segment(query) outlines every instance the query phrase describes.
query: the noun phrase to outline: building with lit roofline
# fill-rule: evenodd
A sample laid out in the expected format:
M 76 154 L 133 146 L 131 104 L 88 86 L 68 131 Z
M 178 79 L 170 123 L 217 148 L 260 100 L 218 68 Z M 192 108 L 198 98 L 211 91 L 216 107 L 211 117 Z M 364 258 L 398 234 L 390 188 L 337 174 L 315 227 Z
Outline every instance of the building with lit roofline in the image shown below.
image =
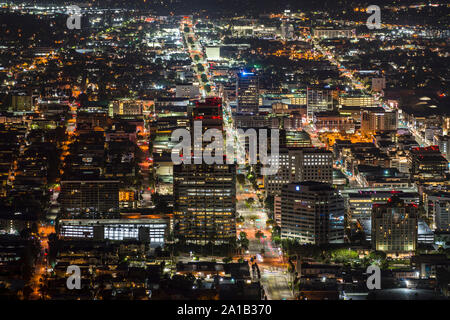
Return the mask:
M 377 251 L 381 251 L 392 254 L 411 253 L 415 251 L 417 247 L 418 235 L 418 206 L 414 204 L 407 204 L 397 196 L 392 196 L 386 204 L 374 204 L 372 210 L 372 248 Z

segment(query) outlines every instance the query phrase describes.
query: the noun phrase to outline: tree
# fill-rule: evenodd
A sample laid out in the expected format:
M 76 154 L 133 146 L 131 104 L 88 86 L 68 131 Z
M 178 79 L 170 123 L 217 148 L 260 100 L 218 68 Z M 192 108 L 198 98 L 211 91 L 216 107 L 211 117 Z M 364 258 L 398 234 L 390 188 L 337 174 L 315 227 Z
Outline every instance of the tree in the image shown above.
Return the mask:
M 275 224 L 275 221 L 273 219 L 269 219 L 266 221 L 266 225 L 267 227 L 272 226 L 272 228 Z
M 386 259 L 386 253 L 385 253 L 381 251 L 374 251 L 369 254 L 369 258 L 372 262 L 377 261 L 387 260 Z
M 272 228 L 272 233 L 271 238 L 274 243 L 278 245 L 282 244 L 281 243 L 281 228 L 277 225 Z
M 271 211 L 272 213 L 274 210 L 274 196 L 267 196 L 264 202 L 264 204 L 266 209 Z
M 23 289 L 23 294 L 26 300 L 29 300 L 30 295 L 33 293 L 33 289 L 28 285 L 26 285 Z
M 20 236 L 24 239 L 28 239 L 31 235 L 31 228 L 25 228 L 20 231 Z
M 436 271 L 436 277 L 438 285 L 440 289 L 444 295 L 448 295 L 449 291 L 450 279 L 450 271 L 448 271 L 444 268 L 443 267 L 439 267 Z
M 259 230 L 255 233 L 255 237 L 258 238 L 260 238 L 264 236 L 264 234 Z
M 223 258 L 223 263 L 227 264 L 231 262 L 232 262 L 232 258 L 230 257 L 227 257 Z
M 248 208 L 252 207 L 253 204 L 254 206 L 255 200 L 254 198 L 249 198 L 245 200 L 245 203 Z
M 31 227 L 31 232 L 34 234 L 38 234 L 38 227 L 36 223 L 37 222 L 33 222 L 32 226 Z
M 331 258 L 336 262 L 345 263 L 349 263 L 350 261 L 358 258 L 358 252 L 356 251 L 345 248 L 340 248 L 342 249 L 337 249 L 331 252 Z
M 247 238 L 247 234 L 244 232 L 240 232 L 238 242 L 240 248 L 244 250 L 247 250 L 249 245 L 249 240 Z
M 236 177 L 239 184 L 244 185 L 245 183 L 245 175 L 243 174 L 238 174 Z

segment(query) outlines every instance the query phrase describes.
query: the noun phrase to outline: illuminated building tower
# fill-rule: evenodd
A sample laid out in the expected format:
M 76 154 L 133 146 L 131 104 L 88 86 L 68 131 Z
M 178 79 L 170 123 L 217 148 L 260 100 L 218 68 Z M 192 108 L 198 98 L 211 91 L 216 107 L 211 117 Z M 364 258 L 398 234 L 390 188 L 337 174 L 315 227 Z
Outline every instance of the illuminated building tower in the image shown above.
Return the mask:
M 217 129 L 223 133 L 223 120 L 222 99 L 217 97 L 212 97 L 207 99 L 206 97 L 205 102 L 197 102 L 192 114 L 191 131 L 195 133 L 194 122 L 200 122 L 201 120 L 202 133 L 204 136 L 206 130 L 211 129 Z M 211 151 L 213 156 L 214 154 L 213 150 L 205 150 L 210 143 L 210 141 L 201 141 L 201 147 L 199 142 L 192 136 L 193 150 L 196 148 L 201 148 L 202 152 L 207 151 Z M 223 153 L 223 147 L 221 151 L 215 150 Z
M 264 177 L 265 181 L 265 188 L 268 195 L 279 195 L 284 185 L 294 181 L 314 181 L 332 184 L 333 182 L 333 155 L 331 151 L 312 147 L 306 148 L 286 148 L 280 149 L 279 156 L 273 160 L 268 161 L 278 161 L 278 172 L 272 175 L 268 175 Z
M 448 162 L 445 158 L 441 153 L 438 146 L 431 146 L 427 147 L 420 147 L 412 148 L 410 152 L 409 159 L 411 177 L 415 180 L 423 181 L 432 180 L 446 180 L 445 172 L 448 168 Z
M 255 73 L 251 72 L 246 72 L 244 71 L 240 73 L 239 72 L 236 85 L 237 107 L 237 113 L 246 114 L 258 114 L 259 98 L 259 81 L 258 77 Z
M 290 182 L 291 182 L 291 177 L 290 173 L 289 166 L 290 161 L 288 149 L 281 149 L 278 156 L 273 159 L 269 159 L 270 164 L 274 163 L 278 163 L 278 170 L 275 174 L 271 175 L 264 175 L 264 183 L 266 194 L 270 196 L 280 195 L 282 187 Z
M 204 102 L 197 102 L 195 107 L 193 110 L 193 121 L 202 121 L 202 125 L 204 132 L 208 129 L 214 128 L 216 129 L 223 130 L 223 119 L 222 102 L 221 98 L 215 97 L 210 98 L 206 98 Z
M 426 199 L 425 204 L 426 204 L 425 208 L 427 213 L 427 216 L 433 220 L 436 231 L 441 232 L 450 232 L 450 192 L 437 192 L 429 191 L 424 194 Z
M 174 166 L 174 203 L 175 225 L 174 224 L 175 236 L 180 240 L 184 240 L 189 243 L 206 244 L 211 241 L 216 244 L 227 243 L 236 237 L 235 215 L 236 211 L 236 165 L 216 164 L 209 165 L 205 164 L 191 165 L 182 164 Z
M 61 190 L 60 197 L 61 207 L 64 213 L 73 216 L 94 216 L 97 214 L 104 214 L 113 215 L 119 213 L 119 181 L 107 180 L 86 181 L 76 180 L 65 181 L 61 181 Z
M 444 157 L 448 160 L 450 160 L 450 135 L 435 135 L 433 138 L 433 143 L 438 146 L 440 151 Z
M 332 152 L 327 150 L 313 147 L 309 148 L 289 149 L 291 181 L 315 181 L 332 184 L 333 180 L 333 156 Z
M 333 111 L 333 103 L 332 90 L 328 89 L 316 88 L 307 88 L 307 119 L 312 121 L 315 113 L 329 111 Z
M 344 239 L 344 203 L 342 198 L 332 186 L 325 183 L 308 181 L 302 182 L 294 182 L 284 186 L 281 195 L 281 238 L 286 239 L 295 239 L 304 244 L 308 243 L 313 244 L 342 243 Z
M 387 111 L 381 107 L 373 107 L 361 110 L 361 131 L 366 134 L 373 134 L 376 132 L 390 131 L 397 130 L 397 115 L 396 111 Z
M 418 230 L 418 209 L 416 204 L 407 204 L 397 196 L 392 196 L 386 204 L 374 204 L 372 210 L 372 249 L 379 251 L 383 251 L 389 253 L 400 253 L 413 252 L 417 248 Z

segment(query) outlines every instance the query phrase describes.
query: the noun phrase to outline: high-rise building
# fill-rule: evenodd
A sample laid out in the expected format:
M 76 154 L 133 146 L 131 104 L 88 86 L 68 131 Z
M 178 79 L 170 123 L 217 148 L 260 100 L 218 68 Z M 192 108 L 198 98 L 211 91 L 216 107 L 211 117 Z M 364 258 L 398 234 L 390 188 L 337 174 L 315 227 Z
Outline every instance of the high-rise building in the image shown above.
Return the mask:
M 432 219 L 436 231 L 450 232 L 450 192 L 426 192 L 424 195 L 426 200 L 425 203 L 425 207 L 428 217 Z
M 210 98 L 206 98 L 204 102 L 198 102 L 197 101 L 192 113 L 191 132 L 196 132 L 195 126 L 201 124 L 202 135 L 204 135 L 207 130 L 212 129 L 219 130 L 223 134 L 223 122 L 222 99 L 217 97 L 212 97 Z M 202 150 L 201 156 L 206 151 L 210 152 L 214 156 L 216 151 L 223 155 L 223 145 L 214 149 L 207 147 L 210 145 L 211 141 L 198 140 L 193 136 L 191 141 L 194 152 L 194 157 L 198 156 L 195 150 Z
M 340 94 L 338 100 L 338 104 L 342 106 L 343 107 L 373 107 L 377 104 L 373 96 L 368 94 L 363 93 L 360 91 L 347 91 L 345 92 Z
M 237 113 L 246 114 L 257 114 L 259 105 L 259 81 L 258 76 L 253 72 L 248 72 L 244 71 L 238 74 L 236 85 L 237 107 Z
M 204 131 L 208 129 L 216 129 L 223 130 L 223 118 L 222 103 L 222 99 L 217 97 L 205 98 L 205 102 L 197 102 L 193 110 L 193 121 L 202 121 L 202 127 Z
M 344 203 L 342 198 L 332 186 L 325 183 L 309 181 L 293 183 L 284 186 L 281 195 L 281 237 L 284 239 L 289 238 L 296 239 L 301 243 L 321 244 L 334 243 L 342 243 L 344 239 Z
M 386 79 L 383 77 L 379 78 L 372 78 L 372 90 L 376 92 L 380 92 L 384 89 L 386 88 Z
M 444 157 L 448 160 L 450 160 L 450 135 L 437 135 L 433 137 L 433 143 L 438 146 L 440 151 Z
M 407 204 L 397 196 L 392 196 L 386 204 L 374 204 L 372 210 L 372 249 L 389 253 L 401 253 L 416 251 L 418 236 L 418 207 L 414 204 Z
M 264 183 L 266 194 L 271 196 L 274 195 L 280 195 L 282 187 L 290 182 L 291 182 L 290 165 L 290 160 L 289 153 L 287 149 L 281 149 L 278 156 L 273 158 L 269 159 L 269 165 L 278 162 L 278 170 L 276 174 L 270 175 L 264 175 Z
M 191 243 L 206 244 L 211 241 L 216 244 L 227 243 L 236 237 L 235 215 L 236 211 L 236 165 L 216 164 L 209 165 L 205 164 L 195 164 L 189 165 L 181 164 L 174 166 L 174 204 L 175 224 L 174 229 L 176 237 L 181 240 Z
M 397 115 L 396 111 L 387 111 L 381 107 L 373 107 L 361 110 L 361 132 L 368 134 L 374 134 L 375 132 L 390 131 L 397 130 Z
M 416 180 L 440 179 L 438 180 L 446 179 L 445 172 L 448 168 L 448 162 L 440 152 L 439 147 L 435 146 L 431 146 L 427 147 L 420 147 L 412 148 L 410 151 L 409 160 L 411 177 Z
M 73 180 L 67 181 L 61 181 L 61 188 L 60 199 L 61 207 L 64 213 L 75 216 L 103 214 L 117 214 L 119 211 L 119 181 L 111 180 L 101 180 L 91 181 Z
M 392 191 L 363 191 L 359 190 L 358 192 L 352 192 L 345 195 L 347 212 L 347 217 L 349 221 L 357 221 L 361 222 L 366 221 L 371 221 L 372 213 L 372 208 L 374 204 L 384 204 L 394 195 L 398 197 L 407 204 L 412 204 L 419 205 L 420 201 L 420 197 L 418 193 L 414 192 Z
M 328 89 L 320 88 L 307 88 L 307 119 L 311 121 L 314 119 L 314 114 L 320 112 L 333 111 L 333 101 L 332 90 Z
M 333 155 L 331 151 L 312 147 L 308 147 L 306 148 L 288 148 L 280 149 L 279 156 L 269 160 L 269 162 L 274 161 L 278 161 L 278 172 L 273 175 L 265 175 L 265 187 L 268 195 L 279 195 L 284 185 L 294 181 L 314 181 L 332 184 L 333 182 Z
M 181 84 L 177 84 L 175 89 L 176 93 L 176 97 L 182 97 L 191 99 L 198 98 L 200 94 L 199 86 L 197 84 L 187 83 L 183 83 Z
M 292 148 L 311 147 L 312 145 L 310 135 L 305 131 L 292 131 L 283 129 L 279 131 L 280 147 Z
M 154 219 L 142 218 L 144 219 L 61 219 L 58 224 L 57 234 L 59 238 L 66 239 L 106 240 L 119 241 L 134 239 L 149 243 L 153 246 L 163 246 L 164 240 L 168 227 L 168 223 L 167 219 L 156 218 Z
M 289 150 L 291 181 L 314 181 L 332 184 L 333 180 L 333 152 L 323 149 L 311 147 L 312 148 L 307 148 L 291 149 Z

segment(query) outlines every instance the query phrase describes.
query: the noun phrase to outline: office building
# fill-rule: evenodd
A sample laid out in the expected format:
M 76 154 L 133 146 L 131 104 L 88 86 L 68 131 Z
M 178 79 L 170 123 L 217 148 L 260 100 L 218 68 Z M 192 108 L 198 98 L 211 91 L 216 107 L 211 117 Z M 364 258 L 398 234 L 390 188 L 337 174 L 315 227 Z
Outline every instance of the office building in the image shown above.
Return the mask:
M 386 79 L 383 77 L 379 78 L 372 78 L 372 90 L 376 92 L 380 92 L 387 87 L 386 86 Z
M 81 181 L 83 180 L 68 180 L 64 181 L 61 181 L 61 192 L 59 197 L 62 211 L 67 214 L 77 216 L 87 214 L 115 214 L 119 212 L 119 181 L 111 180 Z
M 439 147 L 435 146 L 430 146 L 428 147 L 420 147 L 412 148 L 410 151 L 408 162 L 409 161 L 411 177 L 416 180 L 441 179 L 439 180 L 445 179 L 445 173 L 448 169 L 448 162 L 440 152 Z
M 372 249 L 394 254 L 401 253 L 412 252 L 416 250 L 418 237 L 418 207 L 414 204 L 407 204 L 398 197 L 394 196 L 385 204 L 374 204 L 372 211 Z
M 276 174 L 270 175 L 264 175 L 264 183 L 266 194 L 271 196 L 274 195 L 280 195 L 282 187 L 290 182 L 291 182 L 290 165 L 290 158 L 289 153 L 287 149 L 281 149 L 279 153 L 278 157 L 273 158 L 269 159 L 269 167 L 273 163 L 278 163 L 278 170 Z
M 425 209 L 427 213 L 427 216 L 431 221 L 432 219 L 435 230 L 441 232 L 450 232 L 450 192 L 430 192 L 432 191 L 424 193 L 425 203 Z
M 222 99 L 217 97 L 209 97 L 211 98 L 206 98 L 204 102 L 196 102 L 195 106 L 193 110 L 193 121 L 202 121 L 202 127 L 205 132 L 208 129 L 216 129 L 223 130 L 223 120 Z
M 346 200 L 346 204 L 348 219 L 352 221 L 357 221 L 361 222 L 365 220 L 371 220 L 372 212 L 372 208 L 374 204 L 385 204 L 394 195 L 401 199 L 407 204 L 419 205 L 420 201 L 419 193 L 413 192 L 391 191 L 364 191 L 360 190 L 357 192 L 350 192 L 343 195 Z
M 129 240 L 137 240 L 148 243 L 152 246 L 160 246 L 164 245 L 164 240 L 168 227 L 168 223 L 167 219 L 149 219 L 144 218 L 140 219 L 62 219 L 58 221 L 57 235 L 60 239 L 95 240 L 99 241 L 104 240 L 118 241 Z
M 197 84 L 187 83 L 185 84 L 177 84 L 175 89 L 177 98 L 187 98 L 191 99 L 198 98 L 200 94 L 199 86 Z
M 357 108 L 366 107 L 373 107 L 376 105 L 376 101 L 372 95 L 365 94 L 359 91 L 349 91 L 344 93 L 343 93 L 339 96 L 338 100 L 338 104 L 343 107 L 345 108 L 352 107 L 359 107 Z
M 312 147 L 310 148 L 306 148 L 290 149 L 288 150 L 290 161 L 289 165 L 290 167 L 291 181 L 314 181 L 332 184 L 333 180 L 332 168 L 333 162 L 333 152 L 326 150 Z
M 366 108 L 361 111 L 361 131 L 366 134 L 375 134 L 376 132 L 391 131 L 397 130 L 397 115 L 396 111 L 387 111 L 381 107 L 374 107 L 372 108 Z
M 118 115 L 126 115 L 130 116 L 132 115 L 136 116 L 138 115 L 142 115 L 144 110 L 144 104 L 140 101 L 134 100 L 122 99 L 120 100 L 115 100 L 110 103 L 109 108 L 109 116 L 112 117 Z
M 253 72 L 248 72 L 244 71 L 239 73 L 237 77 L 236 87 L 237 105 L 237 113 L 246 114 L 257 114 L 259 105 L 259 81 L 258 76 Z
M 433 138 L 433 144 L 438 146 L 440 151 L 444 157 L 448 160 L 450 160 L 450 135 L 435 135 Z
M 344 239 L 344 205 L 343 200 L 332 186 L 325 183 L 309 181 L 303 181 L 305 182 L 291 183 L 283 187 L 281 195 L 281 237 L 284 239 L 295 239 L 304 244 L 308 243 L 313 244 L 342 243 Z
M 175 223 L 174 227 L 176 237 L 180 240 L 184 240 L 189 243 L 206 244 L 211 241 L 216 244 L 227 243 L 231 240 L 235 239 L 236 235 L 235 217 L 236 211 L 236 169 L 235 165 L 217 165 L 197 164 L 188 165 L 183 164 L 174 166 L 174 207 Z
M 269 195 L 280 195 L 282 188 L 284 185 L 294 181 L 314 181 L 332 184 L 333 182 L 333 157 L 332 152 L 322 149 L 311 147 L 306 148 L 284 148 L 279 150 L 279 156 L 269 160 L 272 165 L 272 161 L 277 162 L 278 170 L 276 174 L 264 176 L 266 193 Z
M 313 121 L 315 113 L 331 111 L 333 110 L 333 103 L 332 90 L 328 89 L 316 88 L 307 88 L 307 120 Z

